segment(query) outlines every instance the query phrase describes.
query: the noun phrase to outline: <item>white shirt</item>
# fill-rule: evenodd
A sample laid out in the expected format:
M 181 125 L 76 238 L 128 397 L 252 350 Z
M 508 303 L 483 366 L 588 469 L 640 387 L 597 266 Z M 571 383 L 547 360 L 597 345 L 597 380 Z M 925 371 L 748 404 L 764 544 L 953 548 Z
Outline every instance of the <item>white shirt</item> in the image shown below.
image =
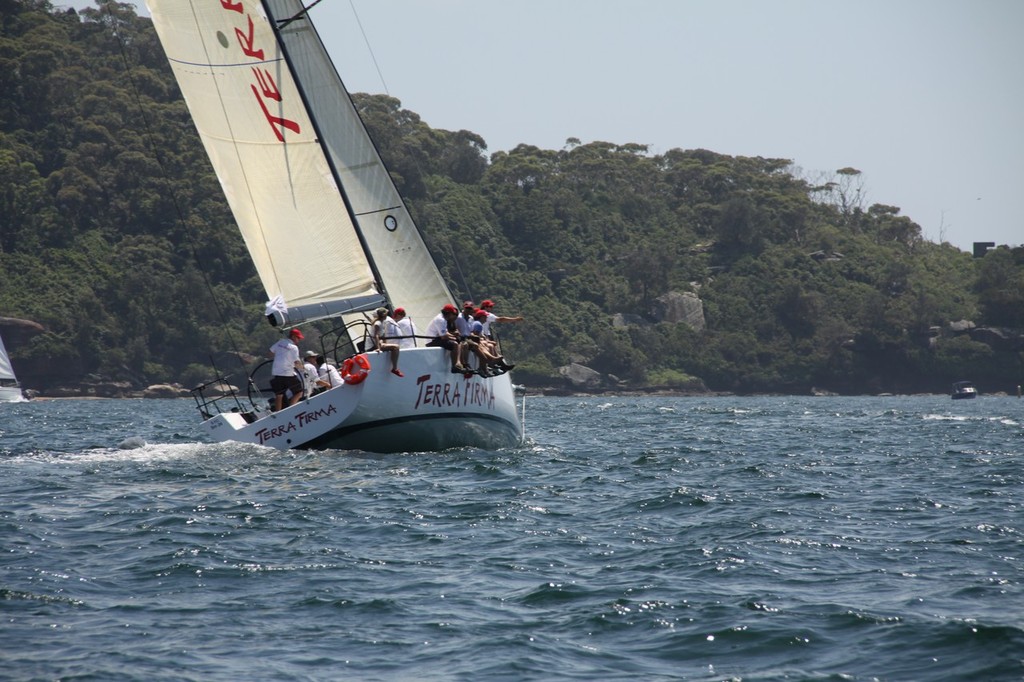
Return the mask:
M 498 316 L 494 313 L 488 312 L 486 320 L 483 321 L 483 329 L 482 334 L 485 336 L 490 336 L 491 333 L 490 328 L 491 324 L 497 320 Z
M 427 330 L 426 335 L 432 338 L 446 335 L 448 329 L 447 322 L 443 314 L 439 314 L 429 323 Z
M 387 316 L 384 321 L 384 327 L 383 332 L 385 337 L 392 342 L 396 342 L 396 337 L 400 335 L 400 329 L 397 322 L 390 316 Z
M 268 349 L 273 355 L 272 375 L 277 376 L 293 376 L 296 372 L 295 364 L 299 359 L 299 348 L 287 338 L 282 338 Z
M 395 322 L 396 330 L 396 341 L 401 349 L 416 347 L 416 339 L 414 338 L 416 331 L 412 321 L 410 317 L 404 317 L 402 320 Z
M 336 367 L 325 362 L 318 367 L 319 378 L 329 382 L 332 388 L 343 384 L 343 381 L 337 368 Z
M 305 395 L 307 398 L 312 395 L 317 387 L 316 381 L 319 377 L 318 371 L 315 365 L 310 362 L 304 362 L 304 379 Z
M 377 318 L 373 323 L 371 337 L 375 349 L 379 347 L 386 342 L 388 322 L 393 322 L 389 315 L 382 320 Z
M 473 317 L 467 318 L 461 314 L 456 318 L 456 327 L 462 337 L 468 336 L 470 332 L 470 327 L 473 321 Z

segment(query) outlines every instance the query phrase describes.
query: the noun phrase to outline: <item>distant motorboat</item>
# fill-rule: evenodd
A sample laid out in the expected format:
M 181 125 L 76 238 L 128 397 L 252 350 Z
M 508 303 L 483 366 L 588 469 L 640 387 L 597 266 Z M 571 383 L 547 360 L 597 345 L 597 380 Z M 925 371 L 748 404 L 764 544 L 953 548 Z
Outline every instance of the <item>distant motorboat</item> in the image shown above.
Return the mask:
M 952 384 L 951 394 L 951 398 L 955 400 L 960 399 L 974 399 L 977 395 L 977 390 L 970 381 L 959 381 Z

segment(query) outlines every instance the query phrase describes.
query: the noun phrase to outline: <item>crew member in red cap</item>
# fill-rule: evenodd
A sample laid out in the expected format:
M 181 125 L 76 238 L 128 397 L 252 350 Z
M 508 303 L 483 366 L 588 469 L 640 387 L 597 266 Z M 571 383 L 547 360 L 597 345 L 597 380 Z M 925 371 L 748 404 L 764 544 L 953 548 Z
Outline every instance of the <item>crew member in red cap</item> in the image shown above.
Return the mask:
M 498 316 L 493 311 L 495 305 L 492 300 L 487 299 L 481 302 L 481 310 L 487 313 L 487 317 L 483 324 L 483 335 L 488 338 L 493 339 L 493 333 L 490 328 L 491 324 L 498 322 L 521 322 L 525 319 L 521 316 L 510 317 L 506 316 Z
M 474 321 L 472 325 L 472 338 L 476 340 L 483 355 L 482 360 L 486 357 L 486 363 L 492 375 L 509 371 L 516 366 L 507 362 L 502 354 L 496 342 L 484 336 L 484 326 L 489 314 L 481 308 L 474 312 Z
M 406 311 L 401 307 L 397 307 L 392 314 L 393 328 L 389 330 L 388 337 L 393 338 L 400 348 L 404 349 L 416 347 L 416 329 L 411 319 L 406 315 Z
M 454 323 L 460 312 L 451 304 L 445 304 L 438 315 L 429 324 L 426 333 L 431 339 L 426 345 L 433 347 L 441 347 L 450 352 L 452 368 L 452 372 L 459 373 L 465 372 L 459 353 L 459 337 Z
M 300 358 L 298 347 L 295 342 L 303 340 L 304 336 L 300 330 L 292 328 L 288 333 L 287 337 L 281 339 L 269 348 L 269 354 L 273 358 L 271 387 L 275 395 L 275 401 L 274 412 L 282 409 L 286 394 L 291 391 L 290 406 L 301 400 L 303 393 L 303 383 L 299 377 L 304 373 L 304 368 Z
M 476 309 L 475 304 L 471 301 L 464 301 L 461 314 L 456 319 L 456 327 L 459 333 L 460 339 L 463 340 L 470 334 L 470 327 L 473 321 L 473 316 Z

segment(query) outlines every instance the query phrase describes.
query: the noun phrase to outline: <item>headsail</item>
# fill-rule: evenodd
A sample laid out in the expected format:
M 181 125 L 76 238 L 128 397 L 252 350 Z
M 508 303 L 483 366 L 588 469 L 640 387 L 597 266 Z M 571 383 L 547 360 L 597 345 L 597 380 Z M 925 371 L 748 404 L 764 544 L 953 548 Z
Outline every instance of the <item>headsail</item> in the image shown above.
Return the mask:
M 325 149 L 339 174 L 343 190 L 390 301 L 397 306 L 402 306 L 423 328 L 452 297 L 361 121 L 313 25 L 299 0 L 268 0 L 266 4 L 282 27 L 280 35 L 296 77 L 301 84 L 309 108 L 320 129 Z
M 423 324 L 452 298 L 364 128 L 300 0 L 147 0 L 147 5 L 174 72 L 270 300 L 280 295 L 292 316 L 311 318 L 376 307 L 382 294 Z

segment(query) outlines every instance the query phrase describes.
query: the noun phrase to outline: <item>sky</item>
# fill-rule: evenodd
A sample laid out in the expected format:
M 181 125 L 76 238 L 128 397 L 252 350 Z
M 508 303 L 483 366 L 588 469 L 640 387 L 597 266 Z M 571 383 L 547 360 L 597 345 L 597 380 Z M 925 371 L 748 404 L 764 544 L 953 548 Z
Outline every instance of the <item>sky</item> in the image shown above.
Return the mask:
M 388 93 L 434 128 L 472 131 L 483 137 L 491 154 L 524 143 L 546 149 L 563 149 L 568 139 L 646 144 L 651 152 L 703 148 L 722 154 L 790 159 L 804 177 L 817 181 L 846 166 L 860 171 L 867 202 L 896 206 L 921 227 L 925 238 L 971 251 L 973 241 L 1024 244 L 1024 217 L 1014 198 L 1024 195 L 1024 7 L 1021 0 L 515 0 L 322 0 L 310 14 L 350 92 Z

